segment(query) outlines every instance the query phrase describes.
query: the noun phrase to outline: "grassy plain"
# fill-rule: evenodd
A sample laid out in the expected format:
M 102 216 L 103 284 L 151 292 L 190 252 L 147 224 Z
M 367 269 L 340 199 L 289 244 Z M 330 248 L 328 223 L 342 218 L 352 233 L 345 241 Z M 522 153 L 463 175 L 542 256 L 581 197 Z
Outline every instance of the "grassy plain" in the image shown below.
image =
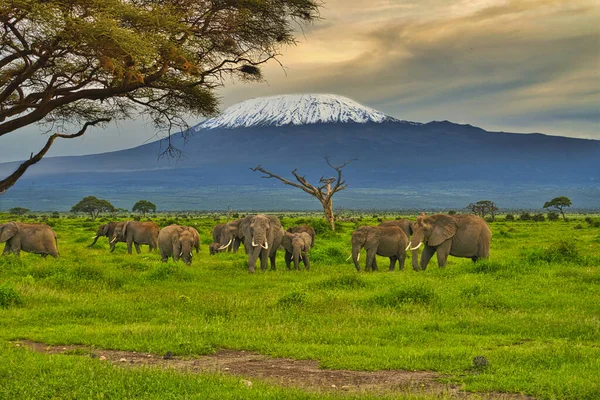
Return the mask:
M 46 221 L 58 232 L 61 258 L 54 259 L 23 253 L 20 259 L 10 255 L 0 259 L 0 398 L 22 399 L 37 398 L 258 398 L 271 399 L 371 397 L 364 395 L 310 393 L 258 383 L 250 390 L 240 385 L 239 378 L 211 374 L 203 375 L 150 368 L 122 369 L 89 357 L 39 354 L 10 343 L 23 338 L 54 345 L 81 344 L 101 348 L 186 356 L 209 354 L 223 348 L 253 351 L 271 356 L 318 360 L 323 369 L 381 370 L 392 369 L 437 371 L 469 391 L 523 393 L 542 399 L 599 399 L 600 391 L 600 229 L 587 224 L 582 217 L 571 217 L 570 222 L 491 222 L 493 234 L 490 260 L 473 264 L 470 260 L 450 257 L 446 268 L 440 270 L 434 257 L 426 271 L 412 272 L 409 257 L 404 271 L 386 272 L 386 259 L 379 259 L 380 272 L 356 273 L 350 261 L 344 261 L 350 253 L 350 234 L 357 225 L 379 223 L 373 218 L 340 223 L 335 233 L 327 232 L 319 218 L 282 218 L 285 227 L 308 222 L 317 226 L 318 236 L 311 257 L 312 271 L 287 271 L 280 253 L 277 270 L 248 275 L 244 253 L 209 256 L 210 230 L 217 221 L 212 217 L 179 218 L 178 223 L 196 226 L 202 237 L 202 249 L 189 267 L 181 263 L 161 263 L 157 252 L 128 255 L 122 242 L 112 255 L 103 237 L 94 248 L 86 248 L 102 219 L 94 222 L 79 218 L 51 218 Z M 472 363 L 475 356 L 485 356 L 489 365 L 477 369 Z M 175 221 L 157 215 L 154 219 L 161 227 Z M 7 215 L 0 215 L 0 223 L 10 220 Z M 394 398 L 417 398 L 398 394 Z

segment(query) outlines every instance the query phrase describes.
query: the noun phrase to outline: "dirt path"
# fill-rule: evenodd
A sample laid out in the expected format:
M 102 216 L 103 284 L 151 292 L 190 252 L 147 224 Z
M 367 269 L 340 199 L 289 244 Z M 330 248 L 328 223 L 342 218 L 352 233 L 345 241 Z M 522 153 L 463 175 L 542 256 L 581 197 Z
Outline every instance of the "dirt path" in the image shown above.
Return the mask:
M 357 393 L 384 394 L 388 393 L 435 394 L 445 398 L 503 400 L 531 400 L 534 398 L 524 395 L 492 392 L 484 393 L 468 393 L 455 386 L 437 382 L 441 375 L 433 372 L 425 371 L 414 371 L 392 370 L 369 372 L 365 371 L 333 370 L 319 369 L 317 361 L 274 358 L 246 351 L 222 350 L 213 355 L 194 358 L 184 358 L 167 355 L 161 356 L 153 354 L 110 350 L 93 349 L 85 346 L 49 346 L 45 344 L 29 341 L 15 342 L 15 346 L 24 346 L 37 352 L 49 354 L 71 354 L 83 356 L 89 356 L 124 367 L 149 366 L 175 369 L 191 373 L 219 373 L 241 377 L 241 383 L 250 386 L 253 379 L 258 379 L 272 384 L 299 388 L 310 391 L 337 391 Z

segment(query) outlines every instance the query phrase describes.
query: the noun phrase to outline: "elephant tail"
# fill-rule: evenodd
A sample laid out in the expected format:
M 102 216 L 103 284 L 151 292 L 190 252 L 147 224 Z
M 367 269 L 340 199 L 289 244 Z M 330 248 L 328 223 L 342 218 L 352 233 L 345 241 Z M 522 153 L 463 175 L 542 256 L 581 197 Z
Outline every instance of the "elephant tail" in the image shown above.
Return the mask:
M 57 255 L 60 256 L 60 254 L 58 244 L 58 239 L 56 233 L 54 236 L 56 248 L 57 250 Z

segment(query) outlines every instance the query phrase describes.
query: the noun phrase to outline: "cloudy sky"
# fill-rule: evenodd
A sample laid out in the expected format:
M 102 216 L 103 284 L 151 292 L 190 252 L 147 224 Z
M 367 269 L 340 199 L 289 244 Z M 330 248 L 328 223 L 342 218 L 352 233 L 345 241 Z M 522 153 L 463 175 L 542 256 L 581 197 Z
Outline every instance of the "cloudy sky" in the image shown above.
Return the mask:
M 254 97 L 290 93 L 332 93 L 342 95 L 401 119 L 423 122 L 442 120 L 471 124 L 490 130 L 517 132 L 538 132 L 555 135 L 600 139 L 600 2 L 594 0 L 326 0 L 320 20 L 299 33 L 297 46 L 284 49 L 280 60 L 286 69 L 275 63 L 265 66 L 265 83 L 251 84 L 228 81 L 219 92 L 222 109 L 237 102 Z M 51 155 L 94 153 L 136 146 L 156 138 L 154 129 L 141 120 L 108 125 L 107 130 L 91 129 L 84 138 L 55 144 Z M 9 135 L 0 139 L 0 161 L 20 159 L 39 149 L 45 140 L 39 129 L 33 128 L 25 134 Z

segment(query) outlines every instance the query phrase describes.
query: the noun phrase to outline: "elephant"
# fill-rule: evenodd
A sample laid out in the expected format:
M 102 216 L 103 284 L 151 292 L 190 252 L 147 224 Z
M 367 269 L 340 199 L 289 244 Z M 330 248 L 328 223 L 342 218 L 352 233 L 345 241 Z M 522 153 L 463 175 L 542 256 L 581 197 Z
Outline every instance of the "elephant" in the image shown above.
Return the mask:
M 138 254 L 140 254 L 140 244 L 149 244 L 149 252 L 158 247 L 158 241 L 159 228 L 157 224 L 153 222 L 147 222 L 127 221 L 116 224 L 111 243 L 117 242 L 119 240 L 124 240 L 127 244 L 127 249 L 129 254 L 132 254 L 132 244 L 134 244 Z
M 470 258 L 475 262 L 480 258 L 488 258 L 492 234 L 490 229 L 486 223 L 481 217 L 473 215 L 453 215 L 438 214 L 430 216 L 420 215 L 413 225 L 413 235 L 411 241 L 411 250 L 415 250 L 425 243 L 420 262 L 420 269 L 424 271 L 433 254 L 437 252 L 438 266 L 445 267 L 448 255 L 457 257 Z
M 192 249 L 194 248 L 198 254 L 200 241 L 198 232 L 194 228 L 187 226 L 182 226 L 175 224 L 173 224 L 161 229 L 158 235 L 158 246 L 160 250 L 161 258 L 163 262 L 167 262 L 169 257 L 172 257 L 175 262 L 180 258 L 184 261 L 185 264 L 190 265 L 192 261 L 193 255 Z
M 314 245 L 315 236 L 315 232 L 313 228 L 311 226 L 307 225 L 300 225 L 302 226 L 291 227 L 287 229 L 287 232 L 292 233 L 300 233 L 304 232 L 310 235 L 311 239 L 311 241 L 310 246 L 313 247 Z
M 398 220 L 384 221 L 379 224 L 379 226 L 398 226 L 405 234 L 409 239 L 413 233 L 413 224 L 414 222 L 407 219 L 400 219 Z M 420 269 L 419 266 L 418 249 L 411 252 L 413 270 L 417 271 Z
M 284 232 L 284 235 L 282 239 L 281 245 L 285 250 L 285 261 L 289 271 L 291 263 L 293 259 L 295 269 L 299 271 L 299 264 L 300 258 L 303 262 L 306 270 L 310 270 L 310 264 L 308 252 L 312 246 L 312 239 L 309 233 L 305 232 L 295 233 Z
M 399 261 L 400 269 L 403 270 L 406 255 L 406 251 L 410 245 L 409 240 L 405 233 L 397 226 L 359 226 L 352 234 L 352 257 L 357 271 L 360 271 L 359 261 L 360 251 L 364 246 L 367 252 L 367 257 L 365 270 L 377 270 L 376 258 L 376 254 L 382 256 L 390 258 L 390 263 L 389 270 L 393 271 L 397 260 Z
M 249 216 L 243 219 L 240 225 L 244 239 L 244 244 L 248 257 L 248 263 L 249 273 L 255 273 L 256 261 L 260 256 L 261 270 L 266 270 L 267 266 L 267 259 L 270 259 L 271 269 L 276 270 L 276 253 L 281 244 L 284 233 L 284 231 L 278 218 L 274 216 L 268 216 L 263 214 L 259 214 L 254 216 Z
M 231 249 L 235 254 L 238 251 L 240 244 L 244 242 L 244 238 L 242 230 L 240 226 L 246 218 L 245 218 L 227 222 L 220 230 L 220 236 L 216 239 L 213 234 L 213 240 L 222 244 L 221 248 L 218 250 Z M 246 253 L 249 251 L 246 249 Z
M 100 226 L 97 231 L 96 235 L 93 238 L 93 242 L 87 247 L 93 247 L 96 243 L 99 237 L 105 236 L 109 240 L 110 252 L 114 252 L 115 248 L 115 244 L 118 242 L 126 242 L 122 236 L 117 239 L 117 241 L 112 241 L 114 234 L 115 229 L 118 223 L 119 222 L 110 222 Z
M 213 227 L 212 231 L 213 243 L 220 243 L 221 235 L 221 233 L 227 224 L 218 224 Z M 233 250 L 233 246 L 228 246 L 227 248 L 227 252 L 231 252 Z M 238 245 L 239 247 L 239 242 Z
M 219 249 L 221 248 L 221 244 L 218 242 L 214 242 L 209 245 L 209 253 L 210 255 L 214 255 L 216 254 L 224 251 L 224 249 Z
M 10 222 L 0 225 L 0 243 L 6 242 L 3 255 L 9 254 L 11 252 L 18 256 L 21 250 L 27 252 L 39 254 L 43 257 L 50 255 L 55 258 L 59 256 L 57 240 L 57 235 L 51 227 L 45 224 L 30 224 L 14 222 Z

